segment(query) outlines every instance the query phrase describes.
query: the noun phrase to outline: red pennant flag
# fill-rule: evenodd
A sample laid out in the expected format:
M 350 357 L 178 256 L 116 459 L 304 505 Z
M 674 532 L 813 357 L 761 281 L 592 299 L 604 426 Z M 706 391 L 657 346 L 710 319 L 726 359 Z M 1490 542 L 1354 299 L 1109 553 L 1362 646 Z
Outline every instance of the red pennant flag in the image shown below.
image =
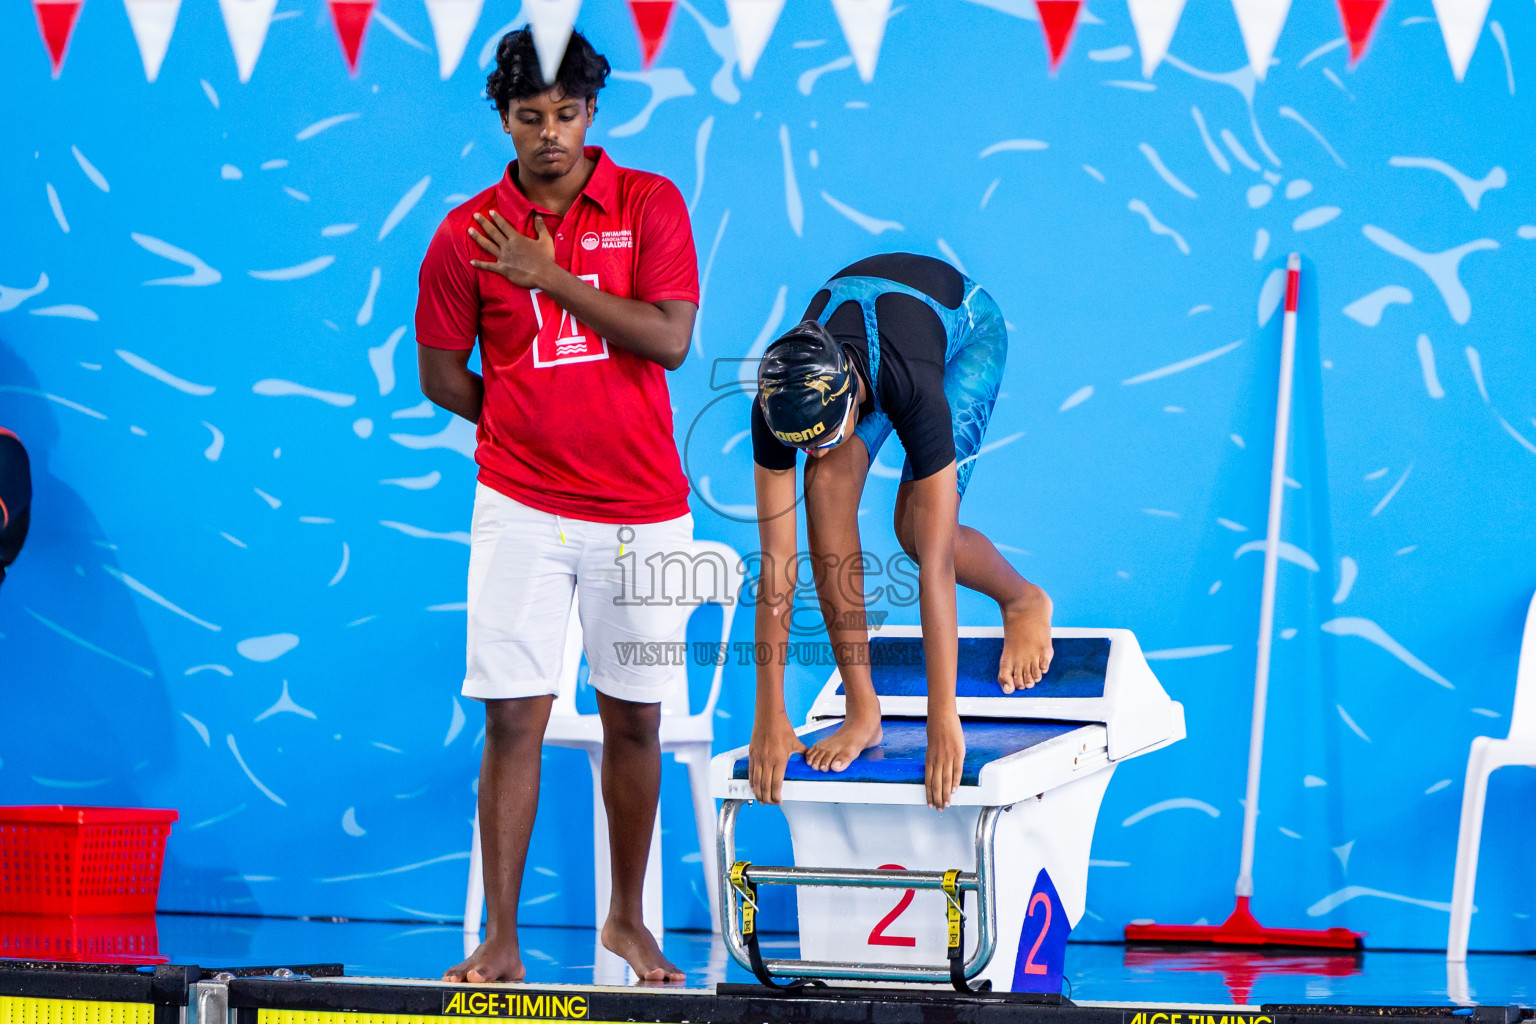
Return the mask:
M 341 44 L 351 76 L 356 77 L 360 50 L 367 27 L 375 6 L 375 0 L 328 0 L 328 4 L 338 38 Z
M 1055 73 L 1066 51 L 1074 31 L 1081 0 L 1035 0 L 1049 52 L 1051 73 Z
M 80 11 L 85 0 L 32 0 L 41 35 L 48 51 L 52 67 L 52 75 L 56 80 L 60 75 L 66 52 Z
M 1357 64 L 1364 54 L 1380 16 L 1386 5 L 1387 0 L 1338 0 L 1341 20 L 1351 55 L 1350 66 Z
M 628 4 L 640 39 L 644 68 L 649 69 L 664 42 L 676 0 L 629 0 Z

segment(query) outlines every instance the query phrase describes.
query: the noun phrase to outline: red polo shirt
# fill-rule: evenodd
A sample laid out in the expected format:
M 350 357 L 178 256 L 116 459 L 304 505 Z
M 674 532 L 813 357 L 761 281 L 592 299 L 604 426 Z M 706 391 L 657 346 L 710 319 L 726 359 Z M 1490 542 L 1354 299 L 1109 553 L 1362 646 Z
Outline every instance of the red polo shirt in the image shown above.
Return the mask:
M 599 147 L 584 150 L 597 166 L 582 193 L 563 217 L 534 206 L 517 186 L 515 161 L 500 181 L 447 214 L 430 244 L 420 270 L 416 330 L 419 344 L 442 349 L 472 349 L 478 336 L 485 390 L 476 454 L 480 481 L 517 501 L 548 512 L 596 522 L 641 524 L 673 519 L 688 513 L 688 487 L 673 438 L 671 404 L 662 366 L 613 346 L 538 290 L 520 289 L 495 272 L 473 268 L 468 261 L 491 258 L 468 234 L 473 214 L 495 211 L 530 238 L 535 236 L 534 215 L 542 216 L 554 240 L 558 264 L 609 294 L 642 301 L 699 300 L 697 269 L 688 210 L 677 188 L 662 176 L 616 166 Z

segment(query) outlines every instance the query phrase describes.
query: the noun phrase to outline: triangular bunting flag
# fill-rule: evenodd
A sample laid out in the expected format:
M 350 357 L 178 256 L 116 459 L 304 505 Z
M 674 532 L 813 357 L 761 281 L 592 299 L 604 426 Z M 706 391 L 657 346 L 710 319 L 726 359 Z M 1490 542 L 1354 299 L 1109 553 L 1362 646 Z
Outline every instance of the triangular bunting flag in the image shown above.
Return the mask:
M 743 80 L 749 80 L 761 55 L 764 50 L 784 6 L 785 0 L 726 0 L 729 23 L 735 43 L 740 74 Z
M 1035 0 L 1049 53 L 1051 73 L 1055 73 L 1064 56 L 1074 31 L 1082 0 Z
M 32 0 L 40 32 L 48 52 L 53 76 L 56 80 L 60 75 L 66 52 L 80 11 L 83 6 L 83 0 Z
M 1462 81 L 1481 34 L 1489 6 L 1489 0 L 1433 0 L 1433 5 L 1457 82 Z
M 1234 9 L 1251 68 L 1259 81 L 1265 80 L 1270 61 L 1290 7 L 1290 0 L 1232 0 Z
M 236 61 L 239 79 L 243 83 L 249 81 L 262 49 L 276 5 L 277 0 L 218 0 L 226 29 Z
M 1129 12 L 1141 52 L 1143 77 L 1150 78 L 1166 54 L 1185 5 L 1185 0 L 1128 0 Z M 1341 3 L 1360 2 L 1372 2 L 1372 0 L 1340 0 Z
M 1350 62 L 1351 67 L 1358 63 L 1367 48 L 1374 29 L 1386 4 L 1386 0 L 1338 0 L 1341 20 L 1351 55 Z
M 460 61 L 480 16 L 483 0 L 426 0 L 427 11 L 432 27 L 439 59 L 441 79 L 446 80 L 451 76 Z
M 351 76 L 356 77 L 360 51 L 368 24 L 371 18 L 376 0 L 327 0 L 336 32 Z
M 891 6 L 891 0 L 833 0 L 834 9 L 862 81 L 867 84 L 872 82 Z
M 131 27 L 139 49 L 147 80 L 152 83 L 156 80 L 175 27 L 181 0 L 124 0 Z
M 676 0 L 629 0 L 628 4 L 641 44 L 643 67 L 647 69 L 651 66 L 665 39 Z
M 527 13 L 534 44 L 539 58 L 542 76 L 546 83 L 554 83 L 581 5 L 581 0 L 524 0 L 524 9 Z

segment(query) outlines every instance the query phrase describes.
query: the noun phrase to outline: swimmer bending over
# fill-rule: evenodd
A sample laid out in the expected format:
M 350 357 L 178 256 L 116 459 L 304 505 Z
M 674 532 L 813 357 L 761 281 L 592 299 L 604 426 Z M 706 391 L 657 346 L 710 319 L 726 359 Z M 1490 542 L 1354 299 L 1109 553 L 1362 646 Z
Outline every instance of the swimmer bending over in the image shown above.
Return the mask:
M 799 752 L 815 770 L 840 772 L 881 739 L 880 711 L 867 658 L 858 510 L 870 464 L 893 429 L 908 452 L 894 506 L 894 530 L 901 547 L 919 566 L 919 605 L 928 682 L 926 798 L 930 807 L 946 808 L 960 782 L 966 747 L 955 702 L 958 647 L 956 583 L 985 594 L 1000 604 L 1005 634 L 998 679 L 1004 694 L 1036 684 L 1051 665 L 1051 600 L 1041 588 L 1023 578 L 981 532 L 958 524 L 958 508 L 979 452 L 1001 379 L 1008 345 L 1004 320 L 988 293 L 943 261 L 909 253 L 867 257 L 839 272 L 814 296 L 801 323 L 769 346 L 762 358 L 752 416 L 755 488 L 763 568 L 756 614 L 756 641 L 778 651 L 789 638 L 796 556 L 796 451 L 806 451 L 805 494 L 808 537 L 816 572 L 816 587 L 847 698 L 847 716 L 835 734 L 807 749 L 793 730 L 783 699 L 783 661 L 769 657 L 758 668 L 756 709 L 749 756 L 751 786 L 758 801 L 777 805 L 789 755 Z

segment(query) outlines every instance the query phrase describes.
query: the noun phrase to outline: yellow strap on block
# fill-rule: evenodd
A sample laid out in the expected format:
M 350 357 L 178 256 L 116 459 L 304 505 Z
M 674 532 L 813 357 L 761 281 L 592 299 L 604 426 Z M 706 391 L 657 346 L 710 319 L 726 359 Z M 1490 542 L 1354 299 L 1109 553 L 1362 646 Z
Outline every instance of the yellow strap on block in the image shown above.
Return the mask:
M 961 927 L 962 917 L 959 900 L 958 880 L 960 873 L 959 869 L 950 869 L 943 874 L 942 885 L 947 905 L 948 947 L 951 951 L 958 950 L 961 944 Z
M 737 861 L 730 870 L 730 883 L 742 896 L 742 929 L 744 937 L 752 935 L 755 930 L 755 916 L 757 909 L 755 897 L 755 887 L 746 874 L 751 862 Z

